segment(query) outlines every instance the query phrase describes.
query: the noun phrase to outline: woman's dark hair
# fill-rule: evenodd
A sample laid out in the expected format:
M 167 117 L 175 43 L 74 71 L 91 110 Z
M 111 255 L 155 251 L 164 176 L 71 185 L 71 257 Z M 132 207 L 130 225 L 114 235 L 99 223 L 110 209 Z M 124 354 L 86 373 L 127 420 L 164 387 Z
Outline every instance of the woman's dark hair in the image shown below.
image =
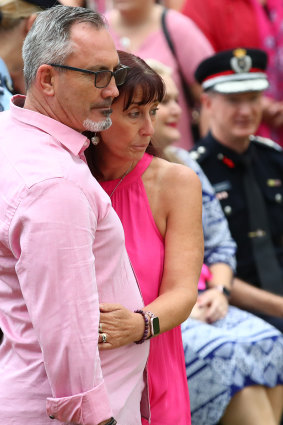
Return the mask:
M 144 105 L 156 100 L 156 101 L 161 102 L 165 93 L 165 86 L 163 81 L 159 74 L 152 69 L 144 60 L 130 53 L 118 50 L 120 63 L 129 67 L 126 82 L 121 86 L 119 86 L 119 96 L 113 100 L 113 104 L 122 96 L 124 96 L 124 111 L 128 109 L 132 103 L 136 94 L 136 89 L 141 87 L 142 95 L 138 105 Z M 90 142 L 90 146 L 86 149 L 85 154 L 89 168 L 94 176 L 99 178 L 100 176 L 98 170 L 96 169 L 94 160 L 95 156 L 95 147 Z M 157 156 L 159 155 L 157 151 L 154 147 L 151 142 L 145 151 L 152 155 Z M 83 133 L 89 137 L 92 135 L 87 132 Z M 100 137 L 103 138 L 103 131 Z
M 141 106 L 156 100 L 161 103 L 165 93 L 165 87 L 162 78 L 141 58 L 130 53 L 118 50 L 118 53 L 121 64 L 126 65 L 130 68 L 128 71 L 126 82 L 121 86 L 119 86 L 119 94 L 118 98 L 115 98 L 113 104 L 121 96 L 125 96 L 124 110 L 127 110 L 133 101 L 137 87 L 141 88 L 142 92 L 142 97 L 139 103 Z
M 119 59 L 121 64 L 126 65 L 130 68 L 128 71 L 126 82 L 121 86 L 119 86 L 119 96 L 114 99 L 113 103 L 122 96 L 124 96 L 124 111 L 129 108 L 133 101 L 137 88 L 141 88 L 142 94 L 139 104 L 144 105 L 156 100 L 161 102 L 165 94 L 165 85 L 159 74 L 155 71 L 141 58 L 125 51 L 118 50 Z M 146 150 L 146 152 L 155 156 L 160 155 L 150 141 L 150 143 Z

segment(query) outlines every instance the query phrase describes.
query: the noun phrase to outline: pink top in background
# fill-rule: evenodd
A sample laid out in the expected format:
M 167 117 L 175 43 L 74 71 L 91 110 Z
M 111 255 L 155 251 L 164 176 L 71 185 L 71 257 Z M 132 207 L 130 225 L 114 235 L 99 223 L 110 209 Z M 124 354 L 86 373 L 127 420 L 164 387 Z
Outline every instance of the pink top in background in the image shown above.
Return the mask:
M 184 77 L 189 85 L 194 82 L 194 72 L 199 63 L 205 58 L 213 54 L 213 50 L 209 42 L 191 19 L 174 10 L 169 10 L 166 17 L 166 21 L 182 70 Z M 179 102 L 183 112 L 180 119 L 179 128 L 181 135 L 181 139 L 175 144 L 187 150 L 193 146 L 193 140 L 190 131 L 190 118 L 191 114 L 188 109 L 183 92 L 181 81 L 176 60 L 172 53 L 164 36 L 162 29 L 152 33 L 145 39 L 140 47 L 137 51 L 131 51 L 131 48 L 125 43 L 125 39 L 119 37 L 111 26 L 111 12 L 105 15 L 108 19 L 110 27 L 110 32 L 114 40 L 117 49 L 129 51 L 145 59 L 153 58 L 163 63 L 172 68 L 173 73 L 172 75 L 178 88 L 180 93 Z
M 141 287 L 143 297 L 146 306 L 158 296 L 163 273 L 164 259 L 164 241 L 154 221 L 142 179 L 143 174 L 151 162 L 152 156 L 145 154 L 136 166 L 123 180 L 114 192 L 112 198 L 112 203 L 122 222 L 124 228 L 126 240 L 126 247 Z M 190 425 L 190 409 L 188 388 L 180 326 L 170 330 L 150 340 L 150 353 L 148 363 L 149 387 L 152 425 Z M 120 180 L 101 182 L 102 186 L 109 195 Z M 143 421 L 144 425 L 149 422 Z
M 202 267 L 200 276 L 198 284 L 198 290 L 205 290 L 206 288 L 206 283 L 210 278 L 211 280 L 212 274 L 209 269 L 204 263 L 202 266 Z
M 117 302 L 132 310 L 144 306 L 125 248 L 123 229 L 108 197 L 91 174 L 84 160 L 83 152 L 90 143 L 85 136 L 46 116 L 23 108 L 24 96 L 15 96 L 10 111 L 0 113 L 0 326 L 5 334 L 0 350 L 0 387 L 1 425 L 45 425 L 55 423 L 47 415 L 52 415 L 61 422 L 88 425 L 94 425 L 114 415 L 120 425 L 141 424 L 140 407 L 141 394 L 144 387 L 143 374 L 149 348 L 149 342 L 139 346 L 134 343 L 115 350 L 98 352 L 99 302 Z

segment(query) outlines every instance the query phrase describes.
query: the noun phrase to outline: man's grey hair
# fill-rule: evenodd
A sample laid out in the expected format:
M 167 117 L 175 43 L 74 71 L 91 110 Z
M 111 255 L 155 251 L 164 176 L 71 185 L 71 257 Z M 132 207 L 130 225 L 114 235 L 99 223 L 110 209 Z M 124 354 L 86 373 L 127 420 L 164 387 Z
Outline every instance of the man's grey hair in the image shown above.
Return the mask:
M 74 23 L 89 23 L 99 30 L 107 27 L 106 23 L 102 15 L 89 9 L 79 7 L 57 6 L 39 13 L 24 42 L 23 47 L 24 74 L 25 78 L 26 90 L 30 87 L 34 80 L 38 69 L 43 64 L 47 64 L 52 63 L 63 64 L 65 59 L 72 51 L 72 43 L 70 43 L 70 29 Z

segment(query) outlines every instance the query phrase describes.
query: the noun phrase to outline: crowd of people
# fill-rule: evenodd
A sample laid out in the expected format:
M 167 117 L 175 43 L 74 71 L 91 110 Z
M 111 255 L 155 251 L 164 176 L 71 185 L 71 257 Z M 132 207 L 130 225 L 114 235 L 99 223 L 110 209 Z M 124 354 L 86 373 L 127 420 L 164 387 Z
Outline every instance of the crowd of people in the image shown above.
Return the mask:
M 279 425 L 283 418 L 283 200 L 282 83 L 283 56 L 280 47 L 283 24 L 283 8 L 279 0 L 237 0 L 240 14 L 233 13 L 232 2 L 195 1 L 111 0 L 0 0 L 0 340 L 0 395 L 1 417 L 5 424 L 41 425 L 64 423 L 79 425 Z

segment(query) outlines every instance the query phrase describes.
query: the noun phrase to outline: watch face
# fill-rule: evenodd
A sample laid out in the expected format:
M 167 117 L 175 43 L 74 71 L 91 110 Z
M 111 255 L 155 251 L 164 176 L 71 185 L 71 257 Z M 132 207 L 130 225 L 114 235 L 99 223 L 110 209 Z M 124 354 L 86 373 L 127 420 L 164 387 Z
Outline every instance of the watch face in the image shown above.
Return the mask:
M 155 317 L 151 319 L 152 325 L 153 335 L 156 335 L 160 333 L 159 318 L 157 317 Z

